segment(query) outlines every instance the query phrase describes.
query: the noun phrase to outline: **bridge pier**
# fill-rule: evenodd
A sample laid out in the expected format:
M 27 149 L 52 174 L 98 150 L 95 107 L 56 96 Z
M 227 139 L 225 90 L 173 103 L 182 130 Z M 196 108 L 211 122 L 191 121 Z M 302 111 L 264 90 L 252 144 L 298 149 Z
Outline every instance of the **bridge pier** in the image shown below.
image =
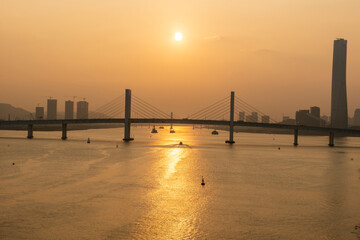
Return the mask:
M 331 147 L 335 146 L 334 145 L 334 132 L 330 132 L 329 135 L 329 144 L 327 144 Z
M 229 136 L 229 140 L 226 141 L 226 143 L 232 144 L 236 142 L 233 140 L 234 126 L 234 96 L 235 94 L 232 90 L 231 94 L 230 103 L 230 121 Z
M 62 125 L 62 138 L 60 139 L 65 140 L 67 139 L 67 125 L 68 124 L 64 123 Z
M 298 129 L 294 129 L 294 144 L 293 142 L 294 146 L 298 146 Z
M 27 138 L 30 139 L 34 138 L 33 137 L 33 124 L 29 124 L 28 127 L 28 134 Z
M 124 132 L 124 136 L 123 141 L 127 141 L 126 142 L 134 140 L 134 138 L 131 138 L 130 135 L 130 130 L 131 112 L 131 91 L 130 89 L 126 89 L 125 94 L 125 115 Z

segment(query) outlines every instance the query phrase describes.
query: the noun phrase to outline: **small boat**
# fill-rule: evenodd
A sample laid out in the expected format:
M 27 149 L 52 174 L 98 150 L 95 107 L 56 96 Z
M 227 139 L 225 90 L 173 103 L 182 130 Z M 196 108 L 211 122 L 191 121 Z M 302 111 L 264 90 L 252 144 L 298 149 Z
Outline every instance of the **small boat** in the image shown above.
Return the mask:
M 152 133 L 158 133 L 156 129 L 155 130 L 155 126 L 154 126 L 151 132 Z
M 183 145 L 182 141 L 180 141 L 179 145 Z
M 90 138 L 88 138 L 87 143 L 90 143 Z
M 159 129 L 164 129 L 164 127 L 162 126 L 160 126 Z
M 212 135 L 218 135 L 218 133 L 215 129 L 213 132 L 212 130 Z
M 170 129 L 170 133 L 175 133 L 175 130 L 174 129 Z
M 204 178 L 202 176 L 202 180 L 201 185 L 204 186 L 205 184 Z

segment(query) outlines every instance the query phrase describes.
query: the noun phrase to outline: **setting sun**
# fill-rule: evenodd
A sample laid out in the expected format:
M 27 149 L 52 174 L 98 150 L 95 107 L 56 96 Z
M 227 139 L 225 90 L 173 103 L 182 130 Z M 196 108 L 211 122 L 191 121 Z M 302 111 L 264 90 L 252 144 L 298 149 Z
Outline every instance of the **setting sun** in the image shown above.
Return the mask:
M 182 33 L 178 32 L 176 32 L 174 36 L 175 40 L 177 41 L 181 41 L 183 37 Z

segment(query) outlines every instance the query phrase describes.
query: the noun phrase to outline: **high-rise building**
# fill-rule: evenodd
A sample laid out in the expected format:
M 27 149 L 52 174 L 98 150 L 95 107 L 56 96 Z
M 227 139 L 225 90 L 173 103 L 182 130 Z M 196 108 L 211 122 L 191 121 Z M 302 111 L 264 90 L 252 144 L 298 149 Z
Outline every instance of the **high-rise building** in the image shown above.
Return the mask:
M 312 125 L 312 122 L 309 123 L 309 117 L 308 117 L 310 113 L 309 110 L 300 110 L 296 112 L 295 116 L 296 124 L 299 125 Z
M 267 115 L 263 115 L 262 118 L 262 123 L 269 123 L 270 121 L 270 117 Z
M 313 109 L 315 107 L 312 107 L 312 109 L 311 111 L 308 110 L 300 110 L 296 112 L 296 117 L 295 119 L 296 125 L 302 125 L 309 126 L 324 127 L 326 122 L 326 121 L 317 116 L 317 109 Z M 315 110 L 315 114 L 314 112 L 310 112 Z
M 35 117 L 37 120 L 41 120 L 44 119 L 44 107 L 36 107 L 35 113 Z
M 296 125 L 296 123 L 295 119 L 292 119 L 288 116 L 283 116 L 283 118 L 282 122 L 280 122 L 281 124 L 292 125 Z
M 332 84 L 331 107 L 331 127 L 336 128 L 347 128 L 348 124 L 347 94 L 346 83 L 346 67 L 347 45 L 347 40 L 342 39 L 338 39 L 334 41 L 333 59 Z
M 360 126 L 360 109 L 356 109 L 354 113 L 353 124 L 355 126 Z
M 65 119 L 73 119 L 74 117 L 74 102 L 70 100 L 66 101 L 65 102 Z
M 78 102 L 77 103 L 77 119 L 87 119 L 88 117 L 88 102 L 86 101 L 80 101 Z
M 320 116 L 322 117 L 320 118 L 324 120 L 326 124 L 328 124 L 330 120 L 328 119 L 330 119 L 329 116 L 323 115 L 324 116 Z
M 310 107 L 310 114 L 313 116 L 317 118 L 320 118 L 320 108 L 316 106 L 312 106 L 314 107 Z
M 252 112 L 252 114 L 247 116 L 246 117 L 246 121 L 249 122 L 258 122 L 258 113 L 256 112 Z
M 47 102 L 47 119 L 49 120 L 56 119 L 57 117 L 57 100 L 55 99 L 48 99 Z
M 238 121 L 245 121 L 245 112 L 239 112 L 239 117 Z

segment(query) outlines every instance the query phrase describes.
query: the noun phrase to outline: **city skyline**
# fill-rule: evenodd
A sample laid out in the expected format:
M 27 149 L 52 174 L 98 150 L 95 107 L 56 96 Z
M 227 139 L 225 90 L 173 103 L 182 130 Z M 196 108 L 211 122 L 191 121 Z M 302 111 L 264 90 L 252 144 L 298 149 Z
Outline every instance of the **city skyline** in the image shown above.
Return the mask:
M 43 95 L 53 96 L 59 99 L 59 108 L 63 108 L 59 97 L 71 95 L 86 96 L 88 101 L 93 103 L 90 109 L 95 109 L 122 94 L 122 89 L 131 88 L 137 94 L 167 112 L 175 111 L 180 115 L 195 111 L 210 102 L 215 101 L 232 90 L 240 97 L 278 120 L 283 116 L 293 115 L 294 110 L 313 105 L 319 106 L 324 114 L 330 115 L 332 52 L 333 39 L 342 37 L 348 40 L 348 94 L 349 114 L 353 113 L 360 101 L 358 94 L 360 71 L 356 67 L 360 62 L 360 34 L 352 29 L 359 24 L 356 10 L 360 5 L 359 1 L 349 1 L 345 6 L 337 1 L 320 1 L 316 3 L 297 2 L 289 3 L 271 3 L 264 1 L 260 3 L 229 3 L 225 5 L 219 1 L 201 2 L 189 4 L 185 1 L 175 6 L 162 0 L 146 7 L 134 8 L 134 4 L 126 0 L 122 3 L 108 2 L 84 7 L 83 3 L 57 2 L 38 1 L 5 2 L 2 6 L 0 31 L 5 37 L 0 40 L 1 59 L 0 66 L 4 70 L 1 76 L 6 91 L 0 96 L 0 101 L 30 110 L 39 103 L 44 104 Z M 182 31 L 183 41 L 175 41 L 173 35 Z M 133 26 L 129 28 L 124 18 L 128 18 Z M 200 14 L 194 14 L 199 9 L 204 9 Z M 183 16 L 186 11 L 193 17 Z M 247 9 L 257 10 L 247 13 Z M 63 15 L 68 16 L 64 22 Z M 45 7 L 47 14 L 42 13 Z M 274 13 L 281 9 L 275 17 Z
M 255 0 L 199 0 L 195 1 L 143 0 L 2 0 L 0 6 L 0 78 L 2 90 L 0 96 L 0 239 L 122 239 L 190 239 L 249 239 L 253 240 L 274 239 L 360 239 L 360 80 L 360 0 Z

